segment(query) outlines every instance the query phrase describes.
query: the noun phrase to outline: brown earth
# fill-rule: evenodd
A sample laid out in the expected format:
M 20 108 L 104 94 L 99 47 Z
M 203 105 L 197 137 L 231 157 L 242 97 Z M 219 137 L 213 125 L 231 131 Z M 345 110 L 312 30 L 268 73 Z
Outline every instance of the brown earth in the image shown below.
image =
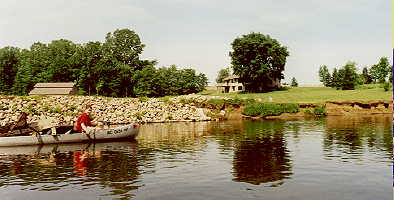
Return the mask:
M 348 116 L 361 115 L 366 116 L 364 115 L 385 114 L 393 114 L 393 105 L 391 101 L 373 101 L 369 102 L 351 101 L 347 101 L 345 102 L 327 102 L 324 104 L 304 104 L 300 105 L 300 108 L 313 108 L 319 106 L 324 106 L 326 110 L 327 116 Z M 278 116 L 269 116 L 263 118 L 265 119 L 282 119 L 286 120 L 307 117 L 315 117 L 315 114 L 308 114 L 301 111 L 297 113 L 284 113 Z M 249 119 L 261 119 L 261 117 L 251 117 L 243 115 L 242 114 L 243 107 L 233 109 L 230 113 L 226 113 L 226 119 L 240 119 L 244 118 Z

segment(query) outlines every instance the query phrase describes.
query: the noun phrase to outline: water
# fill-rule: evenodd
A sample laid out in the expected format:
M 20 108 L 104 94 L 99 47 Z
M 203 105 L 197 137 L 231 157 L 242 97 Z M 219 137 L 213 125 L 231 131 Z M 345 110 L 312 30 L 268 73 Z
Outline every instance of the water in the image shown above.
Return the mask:
M 58 145 L 37 147 L 0 148 L 0 200 L 19 199 L 74 199 L 252 199 L 359 199 L 378 200 L 392 199 L 392 166 L 391 162 L 392 148 L 392 117 L 380 115 L 354 118 L 332 117 L 317 119 L 286 121 L 277 120 L 255 121 L 236 121 L 160 124 L 143 124 L 138 140 L 112 143 Z

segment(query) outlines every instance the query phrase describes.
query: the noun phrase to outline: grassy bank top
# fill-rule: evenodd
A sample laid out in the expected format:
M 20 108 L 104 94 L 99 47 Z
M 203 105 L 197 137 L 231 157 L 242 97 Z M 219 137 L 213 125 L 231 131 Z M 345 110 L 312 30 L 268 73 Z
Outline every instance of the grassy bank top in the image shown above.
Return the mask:
M 286 90 L 270 92 L 266 93 L 221 93 L 215 90 L 210 90 L 199 93 L 202 95 L 211 95 L 227 97 L 232 98 L 245 98 L 260 99 L 264 102 L 268 102 L 268 100 L 271 96 L 273 103 L 323 103 L 327 101 L 380 101 L 378 100 L 390 101 L 392 98 L 392 90 L 386 91 L 378 85 L 364 85 L 359 87 L 355 90 L 337 90 L 333 88 L 325 87 L 293 87 Z

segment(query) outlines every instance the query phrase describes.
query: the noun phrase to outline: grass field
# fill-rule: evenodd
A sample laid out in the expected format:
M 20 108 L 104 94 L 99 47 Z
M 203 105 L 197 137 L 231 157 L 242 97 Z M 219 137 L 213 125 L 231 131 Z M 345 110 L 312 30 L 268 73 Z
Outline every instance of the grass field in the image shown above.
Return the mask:
M 224 94 L 214 90 L 205 91 L 200 93 L 202 95 L 206 95 L 221 96 L 233 98 L 245 98 L 260 99 L 264 102 L 268 102 L 268 98 L 271 97 L 273 103 L 323 103 L 327 101 L 367 101 L 386 100 L 390 101 L 392 98 L 392 89 L 386 91 L 378 85 L 374 85 L 366 85 L 360 86 L 355 90 L 337 90 L 333 88 L 325 87 L 292 87 L 287 90 L 270 92 L 268 93 L 228 93 Z

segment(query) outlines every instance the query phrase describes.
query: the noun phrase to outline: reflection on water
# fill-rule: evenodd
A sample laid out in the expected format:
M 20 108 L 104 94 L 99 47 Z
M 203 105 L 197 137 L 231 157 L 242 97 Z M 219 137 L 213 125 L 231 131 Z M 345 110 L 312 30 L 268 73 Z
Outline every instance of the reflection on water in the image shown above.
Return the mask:
M 341 157 L 342 159 L 350 157 L 353 158 L 358 158 L 362 157 L 365 151 L 374 152 L 380 152 L 384 150 L 389 158 L 392 154 L 392 119 L 389 117 L 385 117 L 370 115 L 372 116 L 354 117 L 351 118 L 347 117 L 331 117 L 326 119 L 326 123 L 323 144 L 323 148 L 327 157 Z
M 390 191 L 385 192 L 390 185 L 391 177 L 384 175 L 391 172 L 391 163 L 388 162 L 392 153 L 391 116 L 368 116 L 360 118 L 333 117 L 314 119 L 287 121 L 276 120 L 211 122 L 160 124 L 144 124 L 136 141 L 89 144 L 74 144 L 0 148 L 0 194 L 3 199 L 42 199 L 41 192 L 45 191 L 45 198 L 56 198 L 60 195 L 66 199 L 203 199 L 259 199 L 263 198 L 274 199 L 319 199 L 323 195 L 330 199 L 386 199 L 391 196 Z M 368 181 L 353 182 L 361 177 L 368 177 Z M 280 192 L 272 187 L 282 187 Z M 345 191 L 354 191 L 349 194 Z
M 36 146 L 30 146 L 14 148 L 0 148 L 0 174 L 2 178 L 0 182 L 0 187 L 5 187 L 15 185 L 21 185 L 25 187 L 24 190 L 33 190 L 46 191 L 59 190 L 67 186 L 75 184 L 80 184 L 82 190 L 88 188 L 92 185 L 99 185 L 110 188 L 109 195 L 122 195 L 125 197 L 132 197 L 126 193 L 139 187 L 137 186 L 129 186 L 137 180 L 140 175 L 138 168 L 139 163 L 136 155 L 138 146 L 136 142 L 118 142 L 116 143 L 76 144 Z M 138 158 L 144 158 L 147 156 L 140 153 Z
M 245 128 L 245 134 L 242 138 L 238 140 L 235 147 L 233 167 L 234 167 L 234 180 L 254 184 L 280 181 L 272 186 L 284 183 L 281 180 L 291 175 L 291 165 L 284 138 L 284 122 L 273 120 L 265 123 L 249 121 L 244 124 Z

